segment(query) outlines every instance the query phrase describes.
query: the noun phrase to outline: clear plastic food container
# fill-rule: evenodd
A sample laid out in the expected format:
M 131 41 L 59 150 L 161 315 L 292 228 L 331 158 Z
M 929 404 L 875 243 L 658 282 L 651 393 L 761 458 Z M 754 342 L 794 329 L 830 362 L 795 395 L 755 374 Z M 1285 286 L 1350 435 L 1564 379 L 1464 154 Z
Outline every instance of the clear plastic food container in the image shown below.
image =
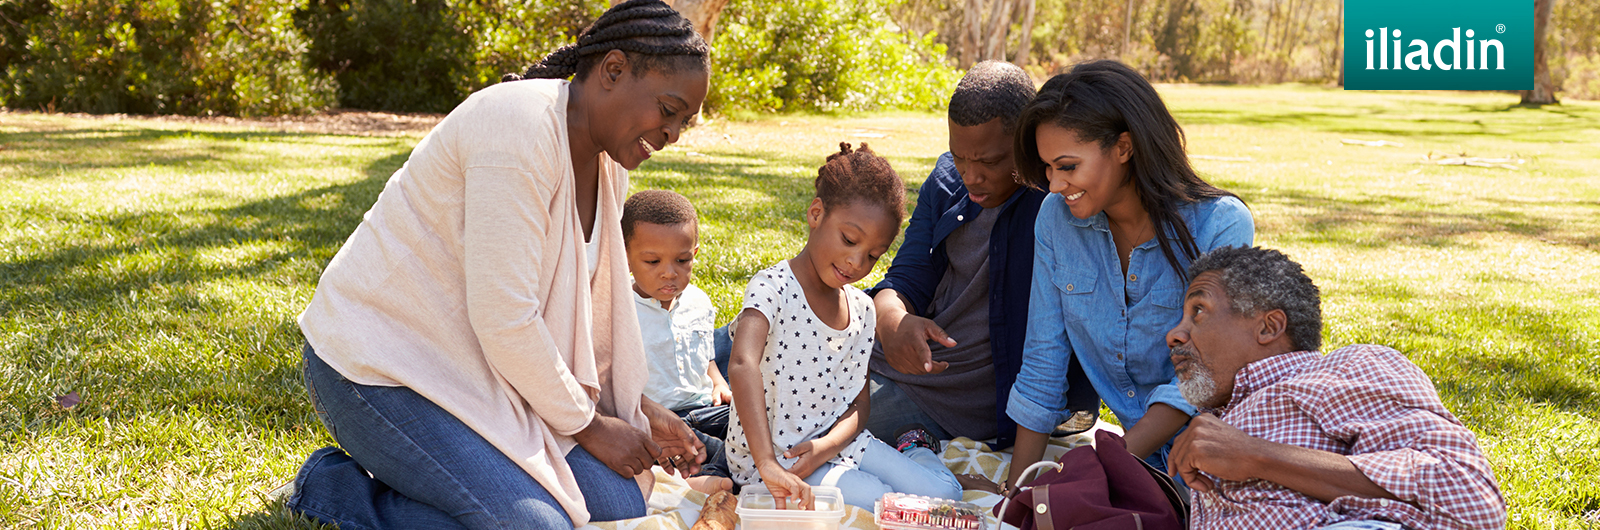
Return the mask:
M 815 510 L 798 510 L 798 504 L 792 501 L 788 503 L 789 509 L 778 509 L 773 497 L 764 485 L 753 485 L 743 488 L 735 511 L 740 518 L 741 530 L 838 530 L 845 513 L 845 507 L 839 487 L 815 486 L 811 489 L 815 498 Z
M 884 530 L 987 530 L 987 523 L 983 509 L 972 503 L 890 492 L 874 503 L 875 522 Z

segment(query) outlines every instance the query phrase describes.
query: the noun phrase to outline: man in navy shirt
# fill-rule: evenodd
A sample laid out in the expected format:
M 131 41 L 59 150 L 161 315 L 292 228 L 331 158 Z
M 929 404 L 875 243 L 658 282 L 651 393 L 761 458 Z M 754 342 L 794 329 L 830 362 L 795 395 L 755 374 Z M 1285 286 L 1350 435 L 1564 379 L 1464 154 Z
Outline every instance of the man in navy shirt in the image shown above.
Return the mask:
M 996 450 L 1011 446 L 1017 428 L 1005 410 L 1011 388 L 1019 370 L 1026 331 L 1035 242 L 1034 221 L 1046 193 L 1019 185 L 1012 153 L 1017 116 L 1035 94 L 1033 82 L 1025 72 L 1010 63 L 991 61 L 977 64 L 963 77 L 952 96 L 948 114 L 950 152 L 941 155 L 921 190 L 903 241 L 883 281 L 869 291 L 876 305 L 878 341 L 871 360 L 871 411 L 867 428 L 876 436 L 894 445 L 907 425 L 920 424 L 935 438 L 997 439 Z M 1079 412 L 1062 425 L 1068 431 L 1086 429 L 1093 424 L 1099 399 L 1074 359 L 1069 371 L 1069 409 Z

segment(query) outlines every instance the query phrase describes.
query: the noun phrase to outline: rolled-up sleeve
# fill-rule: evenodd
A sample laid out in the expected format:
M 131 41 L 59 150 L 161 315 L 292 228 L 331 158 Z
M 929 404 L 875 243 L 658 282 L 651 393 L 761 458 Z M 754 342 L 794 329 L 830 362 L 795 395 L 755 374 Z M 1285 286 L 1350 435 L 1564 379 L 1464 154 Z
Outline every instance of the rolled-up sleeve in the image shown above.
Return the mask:
M 1157 386 L 1150 394 L 1145 404 L 1145 411 L 1154 404 L 1160 403 L 1168 405 L 1190 416 L 1194 416 L 1197 412 L 1197 408 L 1186 400 L 1178 389 L 1176 377 L 1172 382 Z
M 1064 315 L 1059 295 L 1049 275 L 1057 269 L 1056 256 L 1048 240 L 1059 228 L 1049 215 L 1040 214 L 1036 225 L 1035 248 L 1026 338 L 1023 350 L 1023 361 L 1007 402 L 1007 413 L 1017 424 L 1034 432 L 1051 433 L 1065 416 L 1067 405 L 1067 372 L 1073 352 L 1064 324 Z

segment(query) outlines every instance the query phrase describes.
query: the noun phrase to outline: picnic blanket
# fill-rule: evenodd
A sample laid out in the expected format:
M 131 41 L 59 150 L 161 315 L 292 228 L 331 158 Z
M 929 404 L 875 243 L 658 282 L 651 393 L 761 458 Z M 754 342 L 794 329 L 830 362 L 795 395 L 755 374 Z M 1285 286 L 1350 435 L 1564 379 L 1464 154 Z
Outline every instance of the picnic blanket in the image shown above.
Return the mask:
M 656 483 L 648 504 L 648 516 L 620 521 L 590 523 L 579 530 L 686 530 L 698 520 L 700 509 L 708 496 L 690 488 L 682 478 L 667 473 L 657 466 L 654 470 Z M 1003 452 L 990 451 L 985 444 L 964 437 L 944 443 L 940 458 L 953 473 L 981 475 L 999 483 L 1008 475 L 1011 456 L 1009 449 Z M 1078 446 L 1093 444 L 1093 430 L 1066 437 L 1052 438 L 1046 449 L 1045 459 L 1055 460 L 1067 451 Z M 873 513 L 856 507 L 846 506 L 846 515 L 839 528 L 855 530 L 878 530 Z M 964 500 L 989 510 L 1003 499 L 998 494 L 969 490 L 964 492 Z M 1120 434 L 1121 430 L 1116 426 L 1101 422 L 1094 429 L 1110 429 Z M 989 515 L 989 529 L 1000 528 L 997 520 Z

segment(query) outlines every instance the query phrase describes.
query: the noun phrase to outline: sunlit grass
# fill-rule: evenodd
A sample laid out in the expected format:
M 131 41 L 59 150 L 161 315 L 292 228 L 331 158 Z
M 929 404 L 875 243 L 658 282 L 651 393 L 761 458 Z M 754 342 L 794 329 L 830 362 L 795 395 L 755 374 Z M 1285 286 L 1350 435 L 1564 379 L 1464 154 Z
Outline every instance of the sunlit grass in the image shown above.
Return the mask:
M 90 119 L 0 113 L 0 406 L 0 527 L 295 528 L 263 500 L 265 493 L 290 478 L 307 453 L 330 442 L 308 407 L 299 378 L 295 317 L 308 301 L 320 272 L 421 136 L 373 137 L 317 135 L 132 119 Z M 1258 228 L 1257 243 L 1283 250 L 1304 264 L 1323 290 L 1328 347 L 1367 342 L 1396 346 L 1432 376 L 1445 403 L 1479 435 L 1512 508 L 1511 528 L 1590 528 L 1600 526 L 1600 177 L 1600 105 L 1579 103 L 1530 110 L 1506 94 L 1345 92 L 1301 86 L 1263 88 L 1168 86 L 1161 90 L 1185 129 L 1200 172 L 1250 203 Z M 815 167 L 843 141 L 868 143 L 892 162 L 914 191 L 946 144 L 943 116 L 896 114 L 852 118 L 780 117 L 748 122 L 714 121 L 696 128 L 633 175 L 632 188 L 673 188 L 694 200 L 702 218 L 702 246 L 695 277 L 729 319 L 748 275 L 799 250 Z M 1525 159 L 1519 171 L 1425 164 L 1428 153 Z M 1400 147 L 1349 147 L 1344 138 L 1400 142 Z M 51 398 L 76 391 L 83 403 L 65 411 Z

